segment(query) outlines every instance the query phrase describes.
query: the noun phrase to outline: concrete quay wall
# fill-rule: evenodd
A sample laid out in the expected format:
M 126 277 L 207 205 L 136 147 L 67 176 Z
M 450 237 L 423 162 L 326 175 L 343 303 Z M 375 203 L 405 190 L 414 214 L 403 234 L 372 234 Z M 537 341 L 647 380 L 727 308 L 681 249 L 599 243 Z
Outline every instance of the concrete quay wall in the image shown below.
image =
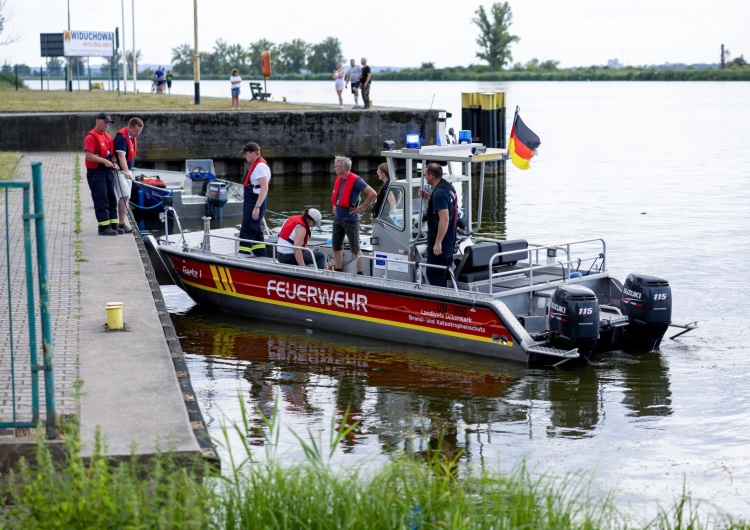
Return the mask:
M 425 133 L 426 138 L 435 139 L 438 110 L 390 109 L 359 111 L 333 109 L 315 110 L 208 112 L 111 112 L 114 122 L 110 129 L 112 135 L 133 116 L 142 117 L 146 127 L 139 138 L 138 166 L 144 168 L 183 170 L 185 158 L 213 158 L 218 176 L 237 177 L 243 173 L 244 161 L 239 148 L 250 140 L 261 145 L 263 155 L 271 165 L 274 175 L 327 173 L 333 171 L 333 156 L 344 155 L 353 159 L 355 171 L 373 171 L 382 160 L 383 140 L 395 140 L 397 147 L 402 147 L 406 133 Z M 0 150 L 28 152 L 43 151 L 81 152 L 85 134 L 95 126 L 95 113 L 0 113 Z

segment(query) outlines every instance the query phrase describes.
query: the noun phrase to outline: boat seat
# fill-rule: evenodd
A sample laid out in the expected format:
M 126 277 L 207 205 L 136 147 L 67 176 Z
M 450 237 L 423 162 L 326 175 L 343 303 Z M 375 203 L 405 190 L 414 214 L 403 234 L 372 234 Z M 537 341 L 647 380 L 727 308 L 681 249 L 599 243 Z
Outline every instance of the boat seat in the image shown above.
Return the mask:
M 503 256 L 496 257 L 493 261 L 493 271 L 502 266 L 510 266 L 521 260 L 526 259 L 528 244 L 526 240 L 513 240 L 509 241 L 483 243 L 472 245 L 466 248 L 462 257 L 458 263 L 454 274 L 458 283 L 471 283 L 489 279 L 489 267 L 492 256 L 500 252 L 519 251 Z

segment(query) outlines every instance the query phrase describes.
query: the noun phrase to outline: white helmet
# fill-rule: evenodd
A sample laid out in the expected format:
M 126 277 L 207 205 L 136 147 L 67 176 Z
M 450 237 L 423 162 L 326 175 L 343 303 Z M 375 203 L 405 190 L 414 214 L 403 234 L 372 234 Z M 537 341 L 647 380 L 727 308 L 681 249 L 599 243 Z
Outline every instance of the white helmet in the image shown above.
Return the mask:
M 319 210 L 318 210 L 314 208 L 309 208 L 307 214 L 314 220 L 316 227 L 320 229 L 321 227 L 322 216 Z

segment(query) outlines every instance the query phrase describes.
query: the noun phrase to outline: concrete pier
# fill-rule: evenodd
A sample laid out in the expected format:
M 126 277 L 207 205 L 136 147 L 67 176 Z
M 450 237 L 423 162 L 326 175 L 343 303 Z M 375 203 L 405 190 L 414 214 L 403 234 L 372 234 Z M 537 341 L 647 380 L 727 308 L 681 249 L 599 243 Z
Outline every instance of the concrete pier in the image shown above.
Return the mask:
M 56 405 L 58 415 L 79 418 L 84 457 L 91 454 L 97 429 L 105 436 L 108 455 L 119 457 L 131 455 L 148 456 L 164 450 L 215 457 L 201 414 L 194 396 L 182 353 L 144 247 L 138 235 L 99 236 L 86 177 L 82 153 L 26 153 L 15 180 L 31 180 L 31 161 L 41 161 L 43 173 L 50 301 L 52 317 Z M 20 456 L 32 454 L 35 442 L 33 431 L 6 429 L 0 433 L 0 472 L 6 471 Z M 14 340 L 17 358 L 28 352 L 28 330 L 25 318 L 25 291 L 13 292 Z M 1 268 L 10 267 L 14 287 L 23 286 L 23 231 L 12 225 L 10 246 L 13 258 Z M 122 302 L 125 331 L 107 331 L 107 302 Z M 10 418 L 10 386 L 6 371 L 2 370 L 0 380 L 0 417 Z M 30 414 L 30 387 L 27 375 L 16 381 L 20 414 Z M 0 343 L 8 344 L 9 332 L 7 311 L 0 311 Z M 81 198 L 81 234 L 76 233 L 75 204 Z M 9 215 L 20 219 L 20 201 L 9 201 Z M 76 195 L 74 172 L 76 160 L 79 164 L 82 179 Z M 0 297 L 7 302 L 7 281 L 0 282 Z M 43 379 L 40 383 L 42 409 L 44 405 Z M 23 371 L 23 363 L 16 366 L 17 374 Z

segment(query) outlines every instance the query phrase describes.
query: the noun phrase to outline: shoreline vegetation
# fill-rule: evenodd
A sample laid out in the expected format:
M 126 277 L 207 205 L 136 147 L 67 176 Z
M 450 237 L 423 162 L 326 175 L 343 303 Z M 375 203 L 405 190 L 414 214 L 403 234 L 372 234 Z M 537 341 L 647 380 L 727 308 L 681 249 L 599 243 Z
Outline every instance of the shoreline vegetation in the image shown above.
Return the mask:
M 359 463 L 334 471 L 329 462 L 357 422 L 349 425 L 348 409 L 339 422 L 332 421 L 326 441 L 321 433 L 308 433 L 308 439 L 294 434 L 307 459 L 302 463 L 283 465 L 284 458 L 276 454 L 281 426 L 275 412 L 268 418 L 261 414 L 260 424 L 251 425 L 244 401 L 240 403 L 243 421 L 223 429 L 216 443 L 227 451 L 226 468 L 221 475 L 204 460 L 166 451 L 145 461 L 135 456 L 117 460 L 106 457 L 106 442 L 98 432 L 92 457 L 82 458 L 80 441 L 74 433 L 65 440 L 64 459 L 54 458 L 40 435 L 33 464 L 24 460 L 0 482 L 0 528 L 16 529 L 59 528 L 179 528 L 184 529 L 303 528 L 404 529 L 451 528 L 537 528 L 576 529 L 655 528 L 667 530 L 737 529 L 749 527 L 708 504 L 692 499 L 685 486 L 668 508 L 656 503 L 655 515 L 627 514 L 616 506 L 616 495 L 599 490 L 587 473 L 559 475 L 531 473 L 522 460 L 510 473 L 503 473 L 480 466 L 470 469 L 459 461 L 461 455 L 442 453 L 440 439 L 424 451 L 402 453 L 374 471 Z M 248 428 L 262 433 L 263 450 L 247 439 Z M 242 454 L 232 454 L 230 436 L 243 440 Z
M 489 82 L 528 81 L 663 81 L 750 81 L 750 65 L 738 66 L 734 65 L 723 69 L 717 68 L 677 67 L 673 68 L 657 67 L 628 67 L 614 68 L 595 66 L 566 69 L 533 67 L 493 71 L 481 66 L 435 68 L 428 62 L 421 67 L 396 70 L 373 72 L 373 82 L 382 81 L 466 81 Z M 273 80 L 294 81 L 330 81 L 330 73 L 277 73 L 272 76 Z M 0 87 L 15 87 L 16 79 L 14 73 L 0 73 Z M 204 80 L 226 80 L 229 76 L 203 73 L 200 77 Z M 39 74 L 19 76 L 19 88 L 25 88 L 22 84 L 22 80 L 39 81 Z M 193 80 L 192 73 L 182 75 L 174 73 L 174 80 Z M 105 81 L 109 78 L 105 75 L 95 75 L 92 70 L 91 81 Z M 246 74 L 245 78 L 249 81 L 263 80 L 263 75 Z M 140 79 L 150 79 L 150 72 L 140 72 Z M 87 80 L 89 75 L 82 75 L 81 80 Z M 54 79 L 61 80 L 63 76 L 55 76 Z

